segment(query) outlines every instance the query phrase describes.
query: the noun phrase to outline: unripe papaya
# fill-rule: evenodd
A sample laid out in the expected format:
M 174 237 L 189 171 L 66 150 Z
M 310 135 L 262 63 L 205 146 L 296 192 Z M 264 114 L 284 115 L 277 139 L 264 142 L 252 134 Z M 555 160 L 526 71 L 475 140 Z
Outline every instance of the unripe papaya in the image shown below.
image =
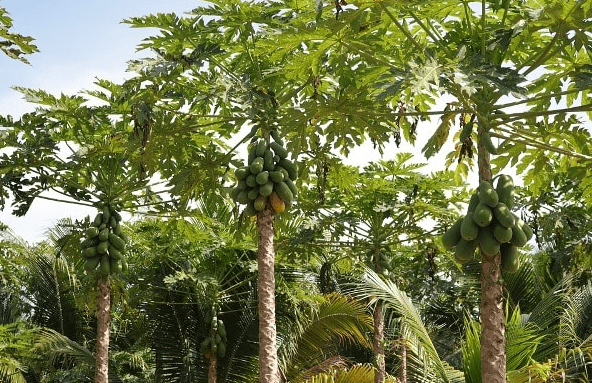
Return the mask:
M 266 197 L 272 194 L 274 184 L 272 181 L 268 181 L 266 184 L 259 187 L 259 192 L 261 196 Z
M 237 168 L 235 171 L 235 175 L 238 181 L 239 180 L 243 180 L 250 174 L 250 170 L 248 166 L 242 166 L 244 167 Z
M 270 172 L 274 170 L 274 166 L 275 166 L 273 158 L 273 153 L 270 149 L 266 149 L 265 153 L 264 154 L 264 170 L 268 171 Z
M 267 147 L 266 141 L 262 139 L 258 141 L 255 148 L 255 152 L 257 157 L 264 157 L 264 154 Z
M 482 135 L 482 139 L 481 141 L 486 150 L 490 153 L 495 155 L 499 153 L 498 152 L 497 148 L 493 143 L 490 134 L 487 132 L 483 132 Z
M 481 181 L 479 185 L 478 194 L 479 192 L 479 198 L 481 202 L 492 208 L 493 208 L 499 203 L 499 198 L 496 192 L 490 183 L 486 181 Z
M 499 223 L 505 227 L 510 228 L 515 225 L 515 218 L 510 210 L 503 202 L 499 202 L 497 206 L 493 210 L 494 215 L 496 219 Z
M 521 228 L 526 236 L 528 242 L 531 238 L 532 238 L 534 234 L 530 226 L 523 221 L 521 220 L 519 221 L 523 224 L 521 224 Z
M 281 158 L 278 164 L 285 169 L 288 173 L 288 177 L 292 180 L 296 180 L 298 171 L 298 167 L 297 164 L 291 161 L 286 158 Z
M 461 226 L 461 237 L 467 241 L 471 241 L 477 238 L 479 232 L 479 228 L 475 222 L 473 216 L 473 212 L 468 212 L 463 219 Z
M 247 195 L 250 200 L 254 200 L 258 198 L 259 196 L 259 187 L 254 187 L 248 191 Z
M 496 240 L 501 243 L 506 243 L 510 241 L 512 237 L 513 232 L 511 228 L 506 227 L 497 222 L 495 222 L 493 226 L 493 233 Z
M 91 272 L 95 270 L 99 263 L 101 258 L 100 256 L 94 256 L 96 257 L 86 259 L 86 261 L 84 265 L 85 270 L 90 273 Z
M 501 174 L 498 178 L 496 186 L 496 191 L 499 197 L 499 201 L 504 203 L 511 210 L 514 206 L 514 197 L 515 193 L 514 188 L 514 184 L 512 179 L 509 175 L 505 175 Z
M 264 159 L 261 157 L 256 157 L 253 161 L 249 166 L 250 171 L 252 175 L 256 175 L 263 171 L 264 163 Z
M 452 249 L 458 243 L 461 238 L 461 225 L 464 217 L 459 217 L 450 228 L 448 228 L 442 236 L 442 243 L 446 249 Z
M 109 275 L 111 271 L 110 268 L 110 261 L 108 256 L 106 255 L 102 255 L 100 258 L 100 270 L 101 274 L 105 276 Z
M 478 193 L 474 193 L 473 195 L 472 193 L 470 200 L 467 210 L 467 212 L 472 211 L 474 211 L 480 202 L 479 196 Z
M 476 224 L 481 227 L 484 227 L 489 225 L 493 217 L 492 211 L 490 207 L 483 203 L 479 203 L 476 207 L 473 214 L 473 218 Z
M 501 267 L 503 271 L 507 272 L 512 273 L 516 272 L 519 268 L 520 264 L 519 259 L 519 254 L 515 246 L 507 243 L 501 245 L 500 249 L 501 257 Z
M 512 226 L 512 238 L 510 242 L 515 246 L 519 247 L 523 247 L 528 241 L 526 236 L 524 232 L 519 224 L 515 224 L 517 225 Z
M 260 211 L 264 210 L 266 205 L 267 197 L 259 196 L 254 200 L 253 205 L 255 209 L 255 210 Z
M 95 237 L 99 234 L 99 229 L 96 227 L 92 226 L 88 228 L 85 233 L 86 238 L 89 239 Z
M 288 151 L 282 146 L 278 143 L 277 142 L 273 142 L 270 144 L 270 148 L 274 151 L 275 155 L 277 155 L 282 159 L 283 159 L 287 158 L 288 154 Z
M 95 247 L 89 247 L 83 250 L 83 256 L 86 258 L 92 258 L 96 256 L 97 254 L 97 248 Z
M 474 258 L 475 251 L 478 243 L 477 240 L 468 241 L 461 238 L 456 245 L 455 250 L 455 257 L 459 262 L 463 263 L 468 261 Z
M 108 238 L 108 242 L 116 249 L 120 251 L 124 251 L 125 249 L 125 244 L 126 246 L 125 240 L 118 236 L 113 233 L 109 233 Z
M 500 251 L 500 244 L 495 238 L 493 234 L 493 230 L 488 227 L 482 229 L 479 234 L 479 243 L 481 250 L 485 255 L 489 256 L 493 256 Z
M 269 172 L 267 171 L 263 171 L 256 175 L 258 176 L 255 177 L 257 185 L 263 185 L 267 183 L 268 181 L 269 176 Z
M 293 198 L 293 195 L 290 189 L 283 180 L 282 182 L 276 183 L 274 185 L 274 189 L 277 193 L 281 200 L 285 202 L 291 202 Z

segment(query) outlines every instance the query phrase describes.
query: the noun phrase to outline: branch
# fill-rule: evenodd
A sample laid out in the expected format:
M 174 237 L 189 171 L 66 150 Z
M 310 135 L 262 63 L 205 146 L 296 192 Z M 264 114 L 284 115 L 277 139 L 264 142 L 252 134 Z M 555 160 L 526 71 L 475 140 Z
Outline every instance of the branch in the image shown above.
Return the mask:
M 508 117 L 515 117 L 506 119 L 508 120 L 501 121 L 498 123 L 492 122 L 493 126 L 505 124 L 529 117 L 536 117 L 552 115 L 563 113 L 588 112 L 592 111 L 592 103 L 590 104 L 586 104 L 575 107 L 571 107 L 560 109 L 551 110 L 543 111 L 531 111 L 527 112 L 511 113 L 498 116 L 502 119 Z
M 531 139 L 519 139 L 512 137 L 508 137 L 491 131 L 489 136 L 499 138 L 529 146 L 535 147 L 539 149 L 548 151 L 574 158 L 579 158 L 585 160 L 592 161 L 592 156 L 589 156 L 556 147 Z
M 404 28 L 399 22 L 395 16 L 391 13 L 383 2 L 380 2 L 381 6 L 390 19 L 405 36 L 420 52 L 424 51 L 423 47 L 417 42 L 409 32 L 409 31 Z

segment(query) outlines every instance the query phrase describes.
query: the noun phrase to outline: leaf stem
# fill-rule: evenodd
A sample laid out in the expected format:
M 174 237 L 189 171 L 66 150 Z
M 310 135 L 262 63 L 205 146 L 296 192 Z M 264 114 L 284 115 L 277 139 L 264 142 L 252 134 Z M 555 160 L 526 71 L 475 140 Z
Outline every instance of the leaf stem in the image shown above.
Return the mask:
M 405 36 L 409 41 L 411 43 L 420 51 L 418 52 L 423 52 L 424 50 L 422 46 L 415 40 L 408 30 L 407 30 L 400 24 L 398 20 L 390 11 L 383 2 L 380 2 L 381 6 L 390 19 Z

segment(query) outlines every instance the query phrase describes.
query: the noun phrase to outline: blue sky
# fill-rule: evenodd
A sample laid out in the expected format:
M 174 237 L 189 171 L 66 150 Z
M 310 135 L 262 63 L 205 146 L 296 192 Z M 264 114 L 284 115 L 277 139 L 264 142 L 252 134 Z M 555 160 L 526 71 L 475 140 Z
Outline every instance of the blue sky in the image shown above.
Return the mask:
M 136 53 L 136 44 L 157 31 L 148 29 L 133 29 L 120 22 L 126 18 L 160 12 L 174 12 L 180 15 L 193 9 L 201 3 L 196 0 L 103 0 L 99 1 L 81 0 L 1 0 L 0 6 L 6 8 L 14 21 L 14 32 L 34 37 L 40 52 L 27 57 L 32 65 L 27 65 L 0 54 L 0 114 L 18 116 L 25 112 L 33 110 L 34 106 L 24 102 L 20 94 L 11 89 L 12 85 L 44 90 L 54 94 L 64 93 L 73 94 L 85 89 L 91 89 L 96 76 L 118 82 L 131 75 L 125 72 L 128 60 L 149 55 L 149 51 Z M 18 218 L 12 216 L 10 206 L 0 213 L 0 221 L 8 225 L 20 236 L 31 243 L 41 239 L 45 231 L 57 220 L 64 217 L 81 218 L 94 213 L 92 209 L 77 209 L 61 204 L 38 200 L 33 205 L 26 217 Z
M 190 11 L 200 4 L 197 0 L 103 0 L 99 1 L 79 0 L 1 0 L 0 5 L 7 9 L 14 21 L 14 32 L 34 37 L 41 52 L 28 57 L 31 66 L 0 56 L 0 114 L 19 115 L 33 107 L 21 101 L 20 94 L 11 90 L 11 86 L 22 86 L 41 89 L 54 93 L 74 93 L 91 87 L 96 76 L 115 81 L 121 81 L 126 75 L 126 62 L 131 59 L 147 55 L 148 52 L 135 53 L 136 45 L 143 39 L 156 31 L 147 29 L 133 29 L 120 22 L 126 18 L 160 12 L 173 12 L 180 14 Z

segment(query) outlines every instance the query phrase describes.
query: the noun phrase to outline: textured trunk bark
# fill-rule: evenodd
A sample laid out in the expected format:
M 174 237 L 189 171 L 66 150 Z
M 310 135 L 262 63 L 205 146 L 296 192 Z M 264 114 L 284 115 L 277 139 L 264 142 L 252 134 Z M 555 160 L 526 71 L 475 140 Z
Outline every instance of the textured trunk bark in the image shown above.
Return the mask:
M 376 366 L 376 370 L 374 380 L 375 383 L 384 383 L 386 374 L 385 369 L 385 359 L 383 343 L 384 345 L 384 327 L 383 306 L 383 302 L 377 302 L 374 312 L 374 329 L 373 350 Z
M 481 341 L 482 383 L 505 383 L 506 367 L 505 336 L 503 294 L 500 265 L 502 257 L 499 253 L 492 257 L 487 256 L 481 252 L 482 271 L 481 278 L 481 314 L 482 328 Z M 492 178 L 489 154 L 482 145 L 482 128 L 479 124 L 478 135 L 478 151 L 479 179 L 491 182 Z
M 401 360 L 399 374 L 399 383 L 407 383 L 407 350 L 405 337 L 401 334 L 400 341 L 400 352 Z
M 208 383 L 216 383 L 217 381 L 217 357 L 212 352 L 212 354 L 209 358 L 209 364 L 208 379 Z
M 271 209 L 268 205 L 263 211 L 258 214 L 257 220 L 258 234 L 259 238 L 258 245 L 258 302 L 259 324 L 259 383 L 279 383 L 279 378 L 276 345 L 275 300 L 274 254 L 273 241 L 274 234 L 273 219 L 274 217 Z
M 110 338 L 110 295 L 109 276 L 99 280 L 97 323 L 96 367 L 95 378 L 95 383 L 108 383 L 109 344 Z

